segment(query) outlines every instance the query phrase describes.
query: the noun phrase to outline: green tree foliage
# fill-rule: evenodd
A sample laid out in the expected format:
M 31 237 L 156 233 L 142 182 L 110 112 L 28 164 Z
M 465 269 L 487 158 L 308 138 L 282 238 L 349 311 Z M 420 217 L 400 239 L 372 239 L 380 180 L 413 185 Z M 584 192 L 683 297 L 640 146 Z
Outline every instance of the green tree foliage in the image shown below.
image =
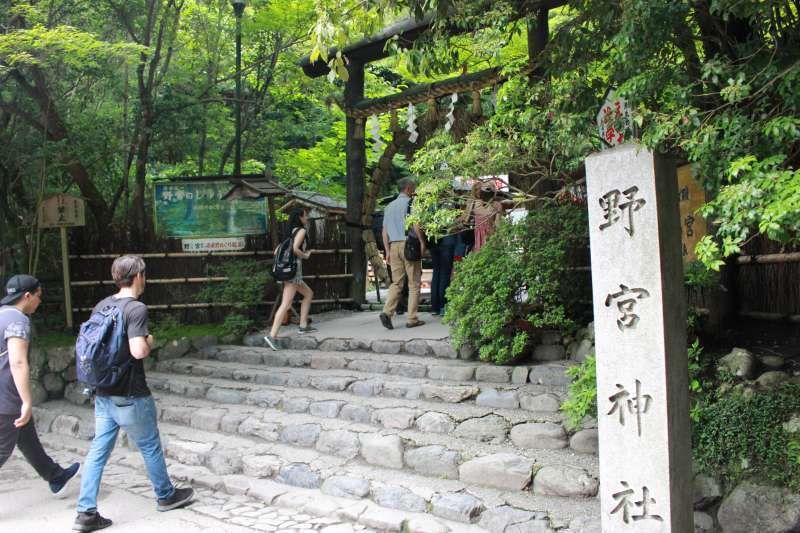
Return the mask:
M 165 177 L 220 174 L 231 171 L 234 133 L 234 71 L 235 17 L 227 0 L 149 0 L 123 1 L 47 0 L 32 2 L 14 0 L 0 4 L 0 144 L 7 148 L 0 159 L 0 259 L 0 278 L 9 270 L 35 270 L 37 250 L 42 250 L 41 268 L 56 268 L 57 246 L 47 246 L 49 235 L 38 232 L 35 223 L 36 204 L 43 196 L 65 190 L 87 198 L 90 224 L 101 227 L 114 223 L 129 228 L 150 223 L 151 181 Z M 314 18 L 313 4 L 298 0 L 248 1 L 243 20 L 243 171 L 260 173 L 269 168 L 289 180 L 292 187 L 341 194 L 345 163 L 342 155 L 343 114 L 329 111 L 329 95 L 334 89 L 323 80 L 308 79 L 296 63 L 310 45 L 308 33 Z
M 493 116 L 461 142 L 429 144 L 430 173 L 445 161 L 456 175 L 484 175 L 499 170 L 531 177 L 532 184 L 542 178 L 562 180 L 567 184 L 582 177 L 584 157 L 601 146 L 595 132 L 594 117 L 607 88 L 614 86 L 632 104 L 643 144 L 695 164 L 699 176 L 713 200 L 702 209 L 717 230 L 699 242 L 698 257 L 709 267 L 719 268 L 724 257 L 736 253 L 758 232 L 784 243 L 799 242 L 800 93 L 796 89 L 800 80 L 800 15 L 796 2 L 784 0 L 627 0 L 577 0 L 549 12 L 550 39 L 543 54 L 535 59 L 541 71 L 532 84 L 526 55 L 505 57 L 501 63 L 510 80 L 500 89 Z M 525 21 L 535 21 L 538 2 L 437 0 L 380 0 L 370 3 L 372 10 L 344 21 L 333 16 L 362 3 L 353 0 L 317 0 L 321 6 L 315 31 L 316 41 L 340 42 L 373 24 L 377 15 L 385 21 L 408 11 L 420 17 L 426 12 L 435 19 L 434 31 L 402 55 L 411 70 L 447 72 L 470 61 L 453 51 L 460 43 L 452 30 L 486 28 L 475 35 L 477 41 L 501 31 L 509 45 Z

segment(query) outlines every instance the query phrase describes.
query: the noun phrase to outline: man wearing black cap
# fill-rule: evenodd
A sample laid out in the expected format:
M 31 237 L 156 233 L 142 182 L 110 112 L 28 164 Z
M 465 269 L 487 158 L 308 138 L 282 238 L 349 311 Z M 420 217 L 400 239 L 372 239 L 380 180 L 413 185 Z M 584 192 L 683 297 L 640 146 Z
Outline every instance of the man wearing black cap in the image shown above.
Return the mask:
M 76 462 L 66 469 L 62 468 L 49 457 L 41 445 L 32 417 L 32 396 L 28 355 L 31 338 L 30 315 L 35 312 L 41 302 L 42 290 L 38 279 L 27 275 L 15 275 L 6 283 L 6 295 L 0 302 L 0 468 L 5 463 L 16 445 L 31 465 L 44 480 L 48 481 L 53 494 L 62 494 L 67 485 L 76 475 L 81 466 Z

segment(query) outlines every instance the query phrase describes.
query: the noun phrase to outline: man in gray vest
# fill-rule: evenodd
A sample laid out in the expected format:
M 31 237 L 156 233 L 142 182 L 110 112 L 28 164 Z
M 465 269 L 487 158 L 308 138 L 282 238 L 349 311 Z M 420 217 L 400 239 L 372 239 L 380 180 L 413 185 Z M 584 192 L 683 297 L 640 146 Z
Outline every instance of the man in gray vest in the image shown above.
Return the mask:
M 417 318 L 417 312 L 420 294 L 422 260 L 407 260 L 404 253 L 406 237 L 405 220 L 409 210 L 411 198 L 415 193 L 416 185 L 414 181 L 406 177 L 398 182 L 399 196 L 386 207 L 384 212 L 382 236 L 388 263 L 391 269 L 392 281 L 383 311 L 380 315 L 381 324 L 388 329 L 393 329 L 392 318 L 398 305 L 404 282 L 407 277 L 409 291 L 407 328 L 422 326 L 425 322 Z M 425 254 L 426 248 L 425 236 L 416 224 L 413 229 L 420 243 L 421 256 Z
M 29 315 L 33 314 L 41 303 L 42 289 L 38 280 L 30 275 L 14 275 L 6 284 L 6 295 L 0 302 L 0 468 L 7 461 L 16 446 L 39 475 L 48 482 L 51 492 L 58 495 L 63 493 L 67 485 L 77 474 L 81 464 L 75 463 L 65 469 L 53 461 L 44 450 L 37 434 L 32 416 L 32 393 L 30 380 L 29 351 L 32 334 Z

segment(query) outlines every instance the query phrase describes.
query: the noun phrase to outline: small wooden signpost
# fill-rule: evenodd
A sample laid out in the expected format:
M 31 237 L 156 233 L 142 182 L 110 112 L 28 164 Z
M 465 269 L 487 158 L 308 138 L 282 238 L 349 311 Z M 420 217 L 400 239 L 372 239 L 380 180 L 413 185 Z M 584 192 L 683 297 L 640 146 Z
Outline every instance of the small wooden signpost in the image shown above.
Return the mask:
M 73 325 L 73 313 L 71 297 L 67 229 L 69 227 L 85 226 L 85 204 L 82 198 L 63 193 L 59 193 L 43 200 L 39 208 L 39 228 L 51 228 L 56 227 L 60 228 L 62 264 L 66 318 L 67 329 L 71 329 Z

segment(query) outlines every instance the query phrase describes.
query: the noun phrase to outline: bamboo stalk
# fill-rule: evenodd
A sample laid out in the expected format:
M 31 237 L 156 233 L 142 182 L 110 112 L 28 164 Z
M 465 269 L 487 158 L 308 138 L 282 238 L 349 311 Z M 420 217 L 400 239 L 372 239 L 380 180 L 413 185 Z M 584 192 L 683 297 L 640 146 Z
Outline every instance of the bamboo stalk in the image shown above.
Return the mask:
M 182 278 L 147 279 L 147 284 L 166 284 L 189 283 L 194 283 L 228 281 L 229 277 L 197 277 L 193 278 L 187 277 Z M 96 286 L 113 285 L 116 283 L 112 280 L 89 280 L 85 281 L 75 281 L 71 282 L 71 286 Z
M 229 281 L 229 277 L 201 277 L 191 278 L 188 277 L 184 278 L 147 279 L 147 284 L 167 284 L 190 283 L 217 282 Z M 319 280 L 330 279 L 344 279 L 353 277 L 353 274 L 346 274 L 327 274 L 309 275 L 303 276 L 303 279 Z M 112 280 L 91 280 L 87 281 L 71 281 L 70 286 L 100 286 L 113 285 L 116 283 Z
M 740 317 L 773 322 L 783 322 L 800 323 L 800 314 L 785 314 L 770 312 L 744 311 L 739 313 Z
M 148 309 L 153 310 L 184 309 L 223 307 L 230 307 L 236 305 L 232 303 L 187 303 L 183 304 L 163 304 L 147 305 Z M 335 299 L 326 299 L 312 300 L 312 304 L 350 303 L 354 300 L 350 298 Z M 91 312 L 94 307 L 81 307 L 72 309 L 76 312 Z M 275 305 L 275 301 L 268 301 L 257 304 L 259 306 Z
M 209 256 L 220 257 L 240 256 L 263 255 L 273 256 L 275 252 L 269 251 L 241 251 L 237 252 L 209 252 L 205 253 L 191 252 L 138 253 L 131 254 L 136 255 L 144 259 L 151 258 L 182 258 L 193 257 L 200 258 Z M 78 260 L 89 259 L 114 259 L 126 254 L 80 254 L 70 255 L 69 258 Z M 315 254 L 347 254 L 352 253 L 352 249 L 322 249 L 318 250 L 311 250 Z
M 792 253 L 782 253 L 753 255 L 745 255 L 737 257 L 737 264 L 760 264 L 789 263 L 800 262 L 800 252 L 794 252 Z
M 311 275 L 303 276 L 303 279 L 315 279 L 319 280 L 330 279 L 346 279 L 354 277 L 352 273 L 344 273 L 342 274 L 325 274 Z

